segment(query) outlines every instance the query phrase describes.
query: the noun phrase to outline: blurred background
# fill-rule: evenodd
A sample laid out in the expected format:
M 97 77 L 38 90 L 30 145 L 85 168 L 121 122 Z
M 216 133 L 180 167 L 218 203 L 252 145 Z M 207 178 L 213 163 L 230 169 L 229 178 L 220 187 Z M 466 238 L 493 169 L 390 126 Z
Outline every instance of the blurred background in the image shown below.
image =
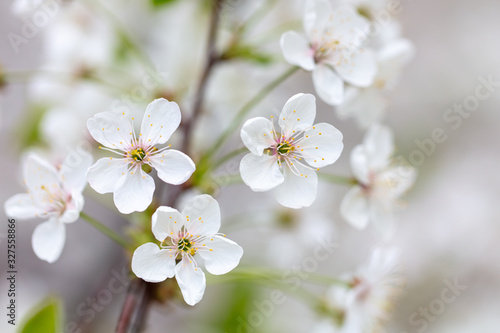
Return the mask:
M 497 256 L 500 251 L 500 177 L 498 173 L 500 162 L 500 85 L 491 85 L 491 93 L 474 111 L 456 112 L 484 80 L 500 81 L 500 45 L 498 41 L 500 2 L 492 0 L 402 1 L 402 12 L 398 17 L 405 37 L 415 43 L 416 55 L 403 72 L 400 83 L 390 96 L 390 103 L 385 121 L 395 132 L 398 155 L 416 161 L 420 177 L 407 197 L 408 208 L 398 216 L 399 226 L 395 237 L 388 245 L 399 248 L 406 276 L 406 287 L 395 308 L 387 332 L 471 332 L 494 333 L 500 326 L 500 261 Z M 20 157 L 27 146 L 40 145 L 64 153 L 88 139 L 85 129 L 86 118 L 122 103 L 129 103 L 140 112 L 153 98 L 161 96 L 179 101 L 182 110 L 189 110 L 203 57 L 209 14 L 205 0 L 159 1 L 108 1 L 104 3 L 93 1 L 69 1 L 41 26 L 28 31 L 26 17 L 31 18 L 34 13 L 23 12 L 21 1 L 0 2 L 0 72 L 13 73 L 0 92 L 0 136 L 5 150 L 1 163 L 1 202 L 23 191 L 20 172 Z M 254 193 L 245 185 L 230 186 L 218 193 L 223 215 L 223 232 L 246 249 L 243 264 L 291 268 L 313 252 L 313 247 L 301 246 L 301 232 L 309 226 L 313 233 L 331 232 L 338 245 L 333 255 L 318 268 L 318 273 L 336 275 L 355 270 L 381 241 L 370 227 L 362 232 L 351 228 L 339 215 L 339 205 L 348 188 L 322 182 L 316 204 L 298 213 L 277 207 L 271 195 Z M 82 332 L 113 332 L 125 296 L 125 292 L 114 294 L 108 305 L 90 311 L 92 302 L 114 277 L 128 273 L 128 262 L 121 249 L 83 221 L 67 227 L 67 242 L 62 257 L 54 264 L 42 263 L 31 249 L 31 234 L 38 221 L 17 221 L 18 320 L 48 295 L 57 295 L 63 300 L 66 323 L 75 323 Z M 196 146 L 200 153 L 235 111 L 251 96 L 285 68 L 279 47 L 279 34 L 290 29 L 301 30 L 302 2 L 281 0 L 247 35 L 248 42 L 262 53 L 248 61 L 237 61 L 217 68 L 207 94 L 206 117 L 196 129 Z M 247 319 L 257 303 L 269 298 L 270 290 L 248 284 L 210 284 L 203 301 L 193 309 L 179 300 L 151 308 L 146 332 L 237 332 L 240 318 Z M 289 296 L 254 332 L 307 332 L 318 320 L 318 316 L 303 303 Z M 331 173 L 350 176 L 349 151 L 363 139 L 363 133 L 352 120 L 341 121 L 331 106 L 318 102 L 318 118 L 332 123 L 344 133 L 345 150 L 339 161 L 326 169 Z M 309 72 L 300 72 L 287 81 L 253 111 L 255 115 L 275 115 L 290 96 L 299 92 L 314 92 Z M 117 230 L 122 230 L 126 221 L 115 214 L 110 195 L 102 196 L 87 188 L 85 211 Z M 442 297 L 442 291 L 448 288 L 447 280 L 467 287 L 455 300 L 427 319 L 425 329 L 410 323 L 412 316 Z M 231 24 L 244 20 L 248 13 L 266 4 L 261 1 L 235 1 L 225 8 L 223 41 L 231 40 Z M 6 275 L 6 244 L 7 218 L 3 211 L 0 232 L 0 264 L 2 276 Z M 289 213 L 303 224 L 300 228 L 277 222 Z M 0 281 L 0 299 L 2 310 L 6 305 L 7 282 L 3 277 Z M 428 143 L 436 129 L 445 132 L 446 140 L 442 143 Z M 2 332 L 14 332 L 3 314 L 0 326 Z M 23 37 L 28 34 L 13 45 L 11 32 Z M 142 96 L 145 79 L 152 87 Z M 74 143 L 67 142 L 66 133 L 73 133 Z M 232 148 L 242 146 L 236 135 Z M 288 245 L 272 247 L 278 241 Z M 229 173 L 238 172 L 234 165 Z

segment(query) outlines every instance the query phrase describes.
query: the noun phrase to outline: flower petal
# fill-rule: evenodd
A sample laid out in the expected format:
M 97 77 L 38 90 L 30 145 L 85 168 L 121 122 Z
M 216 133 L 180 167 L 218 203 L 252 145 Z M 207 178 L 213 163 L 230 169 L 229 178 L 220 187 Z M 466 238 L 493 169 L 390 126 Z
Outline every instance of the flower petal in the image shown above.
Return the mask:
M 187 203 L 185 207 L 182 211 L 182 216 L 186 218 L 187 222 L 186 227 L 187 231 L 192 234 L 197 235 L 215 234 L 219 231 L 221 223 L 221 217 L 219 204 L 212 196 L 204 194 L 206 195 L 200 195 L 195 197 Z
M 165 280 L 174 276 L 175 272 L 176 259 L 175 252 L 167 249 L 160 249 L 155 243 L 146 243 L 137 248 L 134 252 L 131 263 L 131 268 L 136 276 L 148 282 L 157 283 Z
M 60 216 L 59 221 L 65 223 L 72 223 L 78 220 L 80 216 L 80 213 L 83 208 L 84 202 L 84 198 L 81 192 L 77 191 L 73 191 L 71 194 L 71 200 L 66 203 L 66 208 L 63 214 Z
M 168 140 L 178 127 L 181 121 L 181 114 L 179 106 L 174 102 L 170 102 L 163 98 L 155 100 L 149 104 L 145 112 L 141 126 L 141 141 L 149 145 L 162 144 L 168 141 Z
M 321 99 L 326 103 L 330 105 L 338 105 L 343 102 L 344 88 L 344 84 L 340 77 L 329 66 L 324 64 L 320 64 L 314 69 L 313 74 L 313 82 L 316 92 Z
M 300 93 L 293 96 L 287 101 L 280 114 L 279 119 L 279 125 L 283 131 L 282 134 L 289 138 L 296 132 L 301 131 L 313 125 L 316 114 L 316 100 L 314 96 L 310 94 L 304 94 Z
M 389 187 L 389 191 L 387 192 L 388 198 L 394 200 L 400 197 L 412 187 L 415 182 L 417 175 L 416 169 L 410 166 L 404 167 L 406 166 L 398 165 L 396 166 L 391 166 L 377 175 L 377 181 L 383 182 L 387 186 Z
M 325 0 L 310 0 L 306 2 L 305 8 L 305 12 L 303 22 L 304 29 L 309 37 L 313 39 L 315 33 L 323 33 L 324 29 L 327 24 L 329 16 L 332 12 L 332 8 L 329 2 Z
M 386 167 L 390 163 L 391 157 L 394 151 L 394 139 L 392 131 L 388 127 L 374 123 L 370 128 L 366 134 L 363 143 L 368 159 L 368 163 L 373 170 L 380 170 Z
M 370 219 L 369 201 L 363 190 L 360 186 L 354 186 L 346 195 L 343 200 L 340 208 L 341 214 L 346 221 L 354 227 L 358 229 L 364 229 L 367 225 Z
M 288 31 L 283 34 L 280 41 L 281 47 L 285 60 L 290 64 L 299 66 L 305 70 L 309 71 L 313 70 L 315 66 L 314 57 L 314 52 L 306 38 L 294 31 Z
M 258 156 L 253 154 L 246 154 L 240 162 L 240 172 L 243 182 L 256 192 L 260 192 L 267 191 L 283 183 L 284 179 L 283 175 L 280 170 L 276 157 L 267 155 Z
M 182 227 L 185 223 L 185 219 L 180 212 L 173 208 L 164 206 L 160 206 L 152 216 L 152 231 L 156 239 L 161 242 L 165 240 L 165 238 L 175 235 L 177 236 Z
M 382 91 L 379 89 L 373 87 L 367 88 L 358 88 L 350 87 L 346 92 L 344 102 L 336 108 L 338 116 L 343 120 L 348 118 L 353 117 L 360 128 L 365 129 L 371 125 L 382 119 L 387 105 L 387 100 Z
M 280 204 L 286 207 L 297 209 L 310 206 L 315 201 L 317 194 L 317 190 L 318 180 L 316 172 L 295 162 L 292 166 L 297 168 L 298 175 L 292 172 L 288 166 L 284 166 L 284 182 L 274 190 L 277 199 Z
M 343 134 L 331 124 L 323 123 L 319 123 L 308 129 L 304 133 L 304 139 L 300 142 L 299 149 L 303 149 L 302 153 L 306 162 L 310 165 L 316 168 L 324 167 L 324 166 L 332 164 L 339 158 L 343 149 Z
M 243 249 L 236 243 L 226 238 L 219 236 L 212 236 L 212 239 L 206 241 L 207 247 L 200 247 L 197 253 L 204 259 L 206 270 L 212 274 L 217 275 L 225 274 L 234 269 L 238 265 L 243 254 Z
M 179 151 L 169 149 L 158 154 L 152 155 L 148 160 L 158 173 L 158 177 L 167 183 L 175 185 L 180 185 L 188 180 L 196 169 L 194 162 L 185 154 Z
M 336 71 L 344 80 L 353 85 L 359 87 L 368 87 L 373 83 L 377 70 L 377 65 L 374 53 L 368 49 L 358 50 L 344 54 L 344 61 L 340 61 L 334 64 L 333 65 Z
M 24 160 L 23 165 L 23 172 L 25 183 L 29 190 L 34 196 L 35 202 L 39 202 L 46 201 L 47 191 L 51 192 L 60 190 L 60 180 L 56 168 L 45 160 L 33 153 L 29 153 Z
M 44 213 L 44 211 L 36 206 L 34 201 L 32 195 L 25 193 L 17 194 L 13 196 L 6 201 L 4 205 L 4 209 L 7 216 L 20 219 L 30 219 Z
M 191 261 L 187 257 L 183 257 L 182 261 L 178 263 L 175 269 L 175 276 L 182 293 L 183 297 L 187 304 L 193 306 L 199 302 L 202 298 L 206 287 L 206 280 L 205 275 L 201 269 L 197 267 L 195 267 L 195 263 Z
M 368 158 L 367 154 L 363 145 L 358 145 L 351 151 L 350 160 L 351 168 L 354 175 L 357 180 L 361 183 L 365 185 L 369 185 L 371 181 L 370 178 L 371 170 L 368 162 Z
M 115 189 L 120 179 L 127 173 L 128 167 L 128 162 L 122 158 L 113 158 L 108 157 L 100 159 L 88 169 L 86 176 L 90 186 L 97 192 L 101 194 L 113 192 Z
M 87 121 L 87 128 L 94 139 L 106 147 L 127 150 L 131 147 L 133 136 L 133 129 L 130 120 L 122 114 L 115 112 L 104 112 L 102 113 L 98 113 Z
M 92 156 L 88 153 L 84 152 L 79 154 L 74 153 L 67 155 L 61 167 L 60 174 L 62 180 L 63 180 L 65 188 L 69 191 L 74 191 L 82 192 L 87 182 L 86 177 L 87 171 L 92 164 L 93 160 Z
M 255 155 L 262 156 L 264 149 L 268 148 L 274 144 L 274 140 L 273 125 L 271 121 L 265 118 L 261 117 L 258 117 L 247 120 L 243 126 L 241 132 L 241 138 L 246 147 Z
M 52 263 L 55 262 L 61 255 L 65 242 L 66 235 L 65 234 L 65 228 L 64 223 L 60 222 L 55 217 L 38 225 L 35 229 L 32 236 L 32 246 L 35 253 L 39 259 Z
M 114 203 L 119 211 L 124 214 L 128 214 L 136 211 L 141 212 L 145 210 L 151 203 L 155 186 L 153 178 L 146 174 L 138 165 L 119 179 L 114 192 Z

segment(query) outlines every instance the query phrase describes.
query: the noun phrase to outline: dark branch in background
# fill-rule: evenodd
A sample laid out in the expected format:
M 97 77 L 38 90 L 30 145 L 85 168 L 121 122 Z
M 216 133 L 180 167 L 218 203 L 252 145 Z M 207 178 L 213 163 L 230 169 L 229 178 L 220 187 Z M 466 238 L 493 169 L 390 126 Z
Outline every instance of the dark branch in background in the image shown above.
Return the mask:
M 135 279 L 129 286 L 124 304 L 117 324 L 116 333 L 137 333 L 141 331 L 146 321 L 147 313 L 150 303 L 154 300 L 155 284 L 149 283 L 141 279 Z M 190 146 L 192 136 L 191 134 L 194 122 L 200 115 L 208 81 L 214 66 L 220 59 L 216 52 L 216 43 L 217 33 L 219 26 L 219 15 L 223 0 L 214 0 L 212 10 L 208 44 L 208 57 L 198 87 L 191 117 L 183 123 L 183 134 L 182 151 L 187 153 Z M 169 187 L 170 192 L 166 201 L 166 205 L 174 208 L 179 197 L 185 188 L 181 186 Z
M 208 42 L 207 57 L 205 66 L 195 95 L 195 99 L 192 114 L 183 124 L 184 136 L 182 144 L 182 151 L 188 154 L 192 137 L 191 133 L 194 123 L 201 113 L 202 107 L 206 92 L 208 80 L 216 63 L 221 60 L 220 56 L 217 52 L 216 47 L 216 42 L 220 19 L 220 11 L 224 0 L 214 0 L 213 4 Z

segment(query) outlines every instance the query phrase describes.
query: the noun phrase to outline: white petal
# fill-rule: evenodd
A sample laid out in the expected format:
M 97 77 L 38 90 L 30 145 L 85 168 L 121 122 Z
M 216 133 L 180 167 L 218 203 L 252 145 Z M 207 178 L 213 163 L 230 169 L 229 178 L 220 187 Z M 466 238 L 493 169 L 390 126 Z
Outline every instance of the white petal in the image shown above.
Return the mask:
M 279 119 L 279 125 L 283 131 L 283 133 L 287 138 L 292 136 L 294 132 L 298 132 L 312 126 L 316 115 L 316 100 L 314 96 L 310 94 L 304 94 L 300 93 L 293 96 L 287 101 L 280 114 Z
M 305 11 L 303 21 L 304 29 L 309 37 L 314 37 L 314 32 L 322 33 L 328 21 L 329 16 L 332 10 L 330 3 L 326 0 L 308 0 L 305 6 Z
M 267 155 L 258 156 L 253 154 L 247 154 L 242 158 L 240 165 L 240 173 L 243 181 L 247 185 L 254 191 L 258 192 L 267 191 L 283 183 L 284 179 L 283 175 L 280 170 L 276 157 Z
M 409 40 L 405 39 L 396 39 L 383 47 L 377 54 L 377 60 L 380 62 L 390 62 L 397 66 L 405 65 L 407 63 L 412 59 L 415 53 L 415 47 L 413 43 Z
M 314 57 L 314 51 L 305 37 L 301 35 L 294 31 L 288 31 L 282 35 L 280 42 L 283 55 L 286 61 L 290 64 L 299 66 L 305 70 L 309 71 L 313 70 L 315 66 Z
M 349 190 L 349 191 L 344 198 L 341 204 L 340 210 L 343 217 L 346 221 L 354 227 L 358 229 L 364 229 L 367 225 L 370 219 L 369 201 L 360 186 L 356 186 Z
M 65 210 L 63 214 L 60 216 L 59 221 L 65 223 L 72 223 L 78 220 L 80 216 L 80 213 L 82 209 L 84 204 L 84 200 L 83 196 L 80 192 L 74 191 L 72 194 L 71 201 L 66 204 L 67 205 Z
M 185 219 L 180 212 L 173 208 L 164 206 L 160 206 L 152 216 L 152 231 L 156 239 L 162 242 L 165 238 L 173 236 L 178 234 L 182 227 L 185 223 Z
M 128 167 L 128 162 L 122 158 L 113 158 L 107 157 L 100 159 L 92 166 L 88 169 L 86 176 L 90 186 L 97 192 L 103 194 L 113 192 L 115 189 L 119 180 L 127 173 Z
M 114 193 L 114 203 L 119 211 L 124 214 L 128 214 L 136 211 L 141 212 L 143 211 L 151 204 L 155 186 L 153 178 L 147 174 L 138 166 L 137 166 L 120 178 L 116 186 Z
M 183 297 L 187 304 L 193 306 L 199 302 L 202 298 L 206 287 L 206 280 L 205 275 L 201 269 L 197 267 L 195 267 L 195 263 L 190 261 L 187 257 L 184 257 L 181 262 L 179 262 L 175 268 L 175 276 L 182 293 Z
M 44 213 L 44 211 L 36 206 L 34 201 L 32 195 L 25 193 L 17 194 L 13 196 L 6 201 L 4 205 L 4 209 L 7 216 L 20 219 L 28 219 L 36 217 L 40 214 Z
M 30 153 L 25 157 L 23 164 L 23 173 L 26 186 L 34 196 L 35 202 L 44 201 L 46 198 L 48 190 L 53 191 L 60 190 L 60 182 L 58 173 L 54 166 L 34 153 Z
M 284 166 L 284 182 L 274 190 L 277 199 L 280 204 L 286 207 L 297 209 L 310 206 L 315 201 L 317 194 L 317 187 L 318 181 L 316 172 L 298 164 L 295 162 L 293 166 L 297 168 L 298 175 L 293 173 L 288 166 Z
M 372 87 L 368 88 L 356 88 L 352 87 L 346 91 L 344 102 L 336 108 L 337 113 L 341 119 L 345 119 L 353 117 L 360 128 L 365 129 L 371 125 L 381 120 L 384 115 L 387 105 L 387 100 L 383 93 L 380 89 Z
M 332 164 L 339 158 L 343 149 L 343 136 L 341 132 L 332 125 L 325 123 L 318 123 L 304 132 L 304 138 L 300 143 L 298 148 L 299 150 L 303 149 L 304 158 L 308 164 L 316 168 L 324 167 L 324 166 Z
M 61 255 L 65 242 L 65 224 L 52 217 L 49 221 L 39 224 L 35 229 L 32 236 L 32 244 L 35 254 L 42 260 L 52 263 L 56 261 Z
M 133 137 L 133 131 L 131 121 L 121 114 L 116 112 L 104 112 L 96 114 L 93 118 L 90 118 L 87 122 L 87 128 L 94 139 L 106 147 L 127 150 L 131 145 Z
M 374 53 L 368 49 L 361 49 L 363 50 L 355 51 L 352 53 L 344 54 L 344 60 L 334 64 L 334 67 L 337 73 L 346 81 L 354 86 L 363 87 L 368 87 L 373 83 L 377 70 L 377 65 Z
M 241 132 L 241 138 L 246 147 L 255 155 L 262 156 L 265 149 L 273 145 L 274 141 L 273 136 L 273 126 L 271 121 L 265 118 L 261 117 L 258 117 L 247 120 L 243 126 Z
M 182 216 L 187 219 L 186 228 L 189 233 L 196 235 L 216 234 L 220 229 L 221 221 L 220 208 L 218 202 L 211 196 L 206 194 L 197 196 L 187 203 L 185 207 L 182 211 Z
M 141 138 L 142 142 L 152 145 L 165 143 L 168 140 L 178 127 L 181 121 L 181 114 L 179 106 L 174 102 L 170 102 L 163 98 L 155 100 L 149 104 L 144 115 L 141 127 Z
M 361 183 L 368 186 L 371 182 L 370 176 L 371 172 L 367 154 L 363 145 L 358 145 L 351 151 L 350 160 L 351 168 L 354 175 L 357 180 Z
M 314 69 L 313 74 L 313 82 L 316 92 L 321 99 L 326 103 L 330 105 L 338 105 L 343 102 L 344 88 L 344 84 L 340 77 L 334 72 L 332 68 L 325 64 L 320 64 Z
M 238 265 L 243 254 L 243 249 L 236 243 L 226 238 L 219 236 L 213 236 L 210 240 L 206 240 L 207 248 L 200 248 L 197 253 L 204 259 L 206 270 L 212 274 L 217 275 L 225 274 L 234 269 Z
M 328 13 L 328 26 L 327 36 L 328 40 L 338 41 L 342 46 L 355 49 L 360 47 L 366 40 L 366 36 L 365 32 L 368 27 L 369 29 L 369 21 L 358 13 L 354 7 L 350 6 L 339 6 L 341 7 L 336 7 L 334 13 Z
M 158 173 L 158 177 L 167 183 L 175 185 L 180 185 L 188 180 L 196 169 L 194 162 L 185 154 L 176 150 L 169 149 L 158 154 L 151 156 L 148 160 Z
M 387 186 L 389 190 L 387 194 L 390 199 L 396 199 L 401 196 L 411 188 L 415 182 L 417 174 L 416 169 L 412 167 L 407 167 L 399 165 L 400 166 L 391 166 L 377 175 L 377 181 L 382 182 Z
M 154 283 L 163 281 L 174 276 L 175 272 L 175 252 L 164 249 L 160 249 L 155 243 L 146 243 L 137 248 L 134 252 L 131 263 L 132 270 L 136 276 L 148 282 Z
M 70 191 L 74 190 L 82 192 L 87 182 L 86 177 L 87 171 L 92 164 L 93 160 L 92 156 L 87 153 L 83 152 L 78 154 L 76 153 L 72 153 L 67 155 L 61 167 L 60 173 L 61 177 L 64 183 L 65 188 Z
M 377 124 L 373 124 L 366 134 L 363 143 L 363 145 L 367 154 L 370 167 L 375 170 L 379 170 L 385 167 L 389 164 L 392 155 L 394 151 L 394 139 L 392 131 L 388 127 Z

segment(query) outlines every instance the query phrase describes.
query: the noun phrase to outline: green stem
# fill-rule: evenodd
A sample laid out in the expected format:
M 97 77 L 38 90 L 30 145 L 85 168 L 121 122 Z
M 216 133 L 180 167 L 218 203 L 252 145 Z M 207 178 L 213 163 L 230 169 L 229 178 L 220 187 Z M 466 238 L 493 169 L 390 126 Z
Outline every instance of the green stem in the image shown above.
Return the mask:
M 210 169 L 214 170 L 217 169 L 217 168 L 233 158 L 246 152 L 248 152 L 248 148 L 244 147 L 241 148 L 236 150 L 235 150 L 223 156 L 223 157 L 213 164 L 213 165 Z
M 80 216 L 96 229 L 115 242 L 119 245 L 126 249 L 127 249 L 129 245 L 127 241 L 122 237 L 114 231 L 95 219 L 83 212 L 82 213 L 81 211 Z
M 267 1 L 250 15 L 246 22 L 239 27 L 237 33 L 238 34 L 240 35 L 244 33 L 250 29 L 254 26 L 261 20 L 270 13 L 272 9 L 278 2 L 277 0 L 271 0 Z
M 229 276 L 236 274 L 241 280 L 250 279 L 260 278 L 277 280 L 281 282 L 283 280 L 283 276 L 284 272 L 275 269 L 254 267 L 252 268 L 244 268 L 238 269 L 232 272 Z M 347 288 L 351 288 L 352 286 L 350 282 L 346 281 L 333 277 L 315 273 L 305 273 L 309 276 L 303 282 L 314 283 L 324 285 L 337 285 L 342 286 Z
M 244 281 L 246 283 L 250 283 L 258 285 L 267 288 L 272 288 L 280 290 L 289 294 L 310 304 L 314 307 L 316 307 L 321 303 L 320 299 L 315 296 L 311 293 L 307 291 L 300 287 L 296 288 L 281 282 L 281 278 L 255 273 L 250 276 L 240 275 L 239 277 L 238 274 L 231 273 L 229 277 L 219 276 L 208 280 L 209 284 L 226 283 L 236 283 L 240 281 Z
M 240 124 L 246 115 L 258 104 L 272 91 L 293 74 L 299 70 L 299 67 L 292 67 L 285 72 L 276 79 L 268 84 L 240 109 L 229 125 L 219 137 L 215 143 L 207 152 L 202 158 L 202 160 L 207 159 L 215 153 L 224 143 L 231 135 L 234 131 Z
M 223 175 L 212 178 L 213 181 L 221 187 L 226 187 L 237 184 L 241 184 L 242 183 L 242 179 L 239 173 L 235 175 L 227 175 L 225 176 Z
M 318 173 L 318 176 L 322 179 L 336 184 L 350 186 L 356 185 L 358 183 L 356 179 L 343 176 L 333 175 L 332 174 Z

